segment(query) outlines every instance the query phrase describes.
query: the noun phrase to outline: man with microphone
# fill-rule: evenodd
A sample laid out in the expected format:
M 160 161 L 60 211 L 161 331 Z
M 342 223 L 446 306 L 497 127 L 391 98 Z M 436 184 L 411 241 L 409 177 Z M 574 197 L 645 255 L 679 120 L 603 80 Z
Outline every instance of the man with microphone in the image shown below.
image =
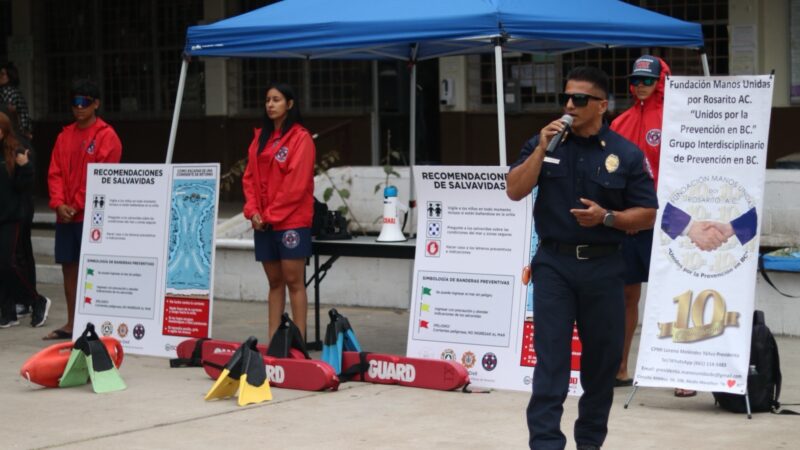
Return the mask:
M 600 448 L 606 437 L 615 377 L 621 359 L 624 331 L 624 262 L 619 248 L 626 232 L 652 228 L 658 206 L 652 180 L 646 168 L 643 155 L 636 146 L 609 129 L 602 119 L 608 107 L 608 75 L 593 67 L 579 67 L 571 71 L 559 100 L 566 116 L 550 123 L 525 144 L 517 161 L 511 165 L 507 180 L 507 196 L 516 201 L 525 198 L 535 186 L 539 188 L 534 207 L 534 223 L 541 243 L 531 263 L 534 292 L 534 342 L 537 360 L 533 378 L 533 393 L 527 411 L 531 449 L 564 449 L 567 440 L 560 428 L 563 403 L 568 393 L 573 322 L 577 325 L 582 344 L 581 381 L 584 392 L 579 402 L 579 414 L 573 430 L 578 450 Z

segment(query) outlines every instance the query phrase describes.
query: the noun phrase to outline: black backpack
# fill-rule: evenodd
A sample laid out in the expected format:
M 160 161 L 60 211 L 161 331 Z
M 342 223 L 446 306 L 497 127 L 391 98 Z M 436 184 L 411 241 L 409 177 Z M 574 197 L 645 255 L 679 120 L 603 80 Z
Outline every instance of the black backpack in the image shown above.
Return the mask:
M 780 407 L 779 398 L 782 378 L 781 374 L 778 348 L 774 337 L 765 323 L 763 311 L 755 310 L 754 314 L 752 331 L 749 374 L 747 380 L 747 391 L 752 412 L 776 412 Z M 713 392 L 715 403 L 724 409 L 736 413 L 746 413 L 745 396 L 731 393 Z
M 311 235 L 315 236 L 319 235 L 322 230 L 324 226 L 325 221 L 329 211 L 326 203 L 321 202 L 314 197 L 314 206 L 312 222 L 311 229 Z

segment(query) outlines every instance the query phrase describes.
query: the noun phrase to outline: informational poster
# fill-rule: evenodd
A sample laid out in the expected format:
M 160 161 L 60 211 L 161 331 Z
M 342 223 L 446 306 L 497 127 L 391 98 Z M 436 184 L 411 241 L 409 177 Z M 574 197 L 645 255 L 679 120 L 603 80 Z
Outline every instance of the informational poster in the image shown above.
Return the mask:
M 745 392 L 749 365 L 750 344 L 764 187 L 768 133 L 774 80 L 771 76 L 733 76 L 729 77 L 669 77 L 666 86 L 658 193 L 659 209 L 656 221 L 647 295 L 635 379 L 637 385 L 727 392 L 741 394 Z
M 211 333 L 215 227 L 218 208 L 219 164 L 171 165 L 91 164 L 87 173 L 86 217 L 83 230 L 74 336 L 78 336 L 89 322 L 94 324 L 98 334 L 118 338 L 127 353 L 174 357 L 177 344 L 187 338 L 209 337 Z
M 516 202 L 509 200 L 505 192 L 507 167 L 455 166 L 415 166 L 414 182 L 417 189 L 419 210 L 417 241 L 408 335 L 407 355 L 413 357 L 436 358 L 459 362 L 467 369 L 472 384 L 487 387 L 530 391 L 534 361 L 524 361 L 523 349 L 532 348 L 532 337 L 524 333 L 531 317 L 526 296 L 529 287 L 521 282 L 522 269 L 529 264 L 532 220 L 532 203 L 529 198 Z

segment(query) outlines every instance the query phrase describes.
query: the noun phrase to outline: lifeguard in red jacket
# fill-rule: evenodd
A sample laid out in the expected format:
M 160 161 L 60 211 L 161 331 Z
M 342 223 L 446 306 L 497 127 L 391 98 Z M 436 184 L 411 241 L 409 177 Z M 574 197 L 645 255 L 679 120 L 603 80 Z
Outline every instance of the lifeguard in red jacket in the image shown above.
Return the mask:
M 305 259 L 311 255 L 311 227 L 313 216 L 314 166 L 316 154 L 314 143 L 309 133 L 302 125 L 301 114 L 292 89 L 285 84 L 273 84 L 266 90 L 265 114 L 262 128 L 257 130 L 248 150 L 248 161 L 243 178 L 243 188 L 245 200 L 244 216 L 251 221 L 254 231 L 255 259 L 262 263 L 269 282 L 268 305 L 270 338 L 277 330 L 286 304 L 286 289 L 288 288 L 293 320 L 305 338 L 307 311 L 307 296 L 304 280 Z
M 611 125 L 612 129 L 635 144 L 644 154 L 656 187 L 658 180 L 665 86 L 665 80 L 671 73 L 669 66 L 660 58 L 649 55 L 644 55 L 635 61 L 630 76 L 630 91 L 634 98 L 634 104 L 614 120 Z M 617 386 L 627 386 L 632 384 L 632 379 L 628 373 L 627 363 L 634 333 L 638 322 L 638 305 L 641 295 L 641 283 L 648 281 L 653 233 L 651 229 L 629 235 L 623 243 L 622 249 L 626 264 L 625 283 L 625 334 L 622 361 L 616 380 Z M 674 395 L 683 397 L 696 395 L 696 391 L 676 389 Z
M 67 324 L 44 337 L 44 339 L 71 339 L 72 335 L 82 233 L 85 207 L 87 169 L 88 163 L 117 163 L 121 160 L 122 146 L 120 140 L 112 127 L 95 114 L 100 106 L 100 90 L 92 80 L 79 80 L 72 87 L 70 100 L 72 112 L 75 122 L 65 127 L 58 136 L 52 152 L 48 175 L 48 186 L 50 197 L 49 205 L 57 214 L 55 242 L 55 261 L 61 265 L 64 279 L 64 289 L 68 310 Z

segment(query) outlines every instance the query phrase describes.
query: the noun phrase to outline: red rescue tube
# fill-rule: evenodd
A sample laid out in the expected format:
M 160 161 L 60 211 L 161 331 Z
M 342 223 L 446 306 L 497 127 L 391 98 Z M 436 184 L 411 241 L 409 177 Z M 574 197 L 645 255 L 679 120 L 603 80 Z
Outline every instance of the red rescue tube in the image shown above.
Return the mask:
M 382 384 L 395 384 L 412 387 L 440 390 L 452 390 L 460 388 L 469 383 L 469 376 L 466 368 L 456 362 L 434 359 L 414 358 L 392 355 L 373 353 L 343 352 L 342 365 L 342 373 L 351 371 L 361 364 L 363 359 L 364 366 L 360 368 L 363 372 L 356 372 L 350 380 Z
M 277 358 L 263 355 L 266 350 L 263 346 L 258 346 L 264 362 L 268 378 L 271 386 L 280 388 L 313 391 L 332 390 L 338 390 L 339 381 L 332 367 L 323 361 L 300 358 Z M 212 379 L 218 379 L 222 369 L 236 350 L 240 344 L 232 342 L 211 340 L 203 342 L 202 352 L 203 368 Z
M 38 352 L 29 358 L 23 365 L 20 370 L 20 375 L 25 379 L 45 387 L 58 387 L 60 379 L 63 373 L 70 356 L 73 346 L 73 342 L 66 342 L 52 345 Z M 117 368 L 119 368 L 124 358 L 124 352 L 121 343 L 116 339 L 112 337 L 101 337 L 100 339 L 104 344 L 112 360 Z

